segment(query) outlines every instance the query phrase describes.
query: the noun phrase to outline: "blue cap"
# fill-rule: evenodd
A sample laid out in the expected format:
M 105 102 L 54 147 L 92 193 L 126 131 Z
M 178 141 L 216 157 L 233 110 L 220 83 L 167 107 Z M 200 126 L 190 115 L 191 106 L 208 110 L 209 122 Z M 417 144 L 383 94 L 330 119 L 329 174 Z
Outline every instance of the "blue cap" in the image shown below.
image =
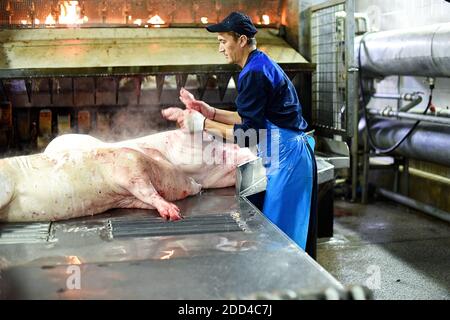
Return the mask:
M 231 12 L 221 23 L 211 25 L 205 28 L 210 32 L 228 32 L 232 31 L 237 33 L 241 35 L 245 35 L 250 38 L 253 38 L 257 31 L 250 18 L 246 15 L 242 13 L 238 12 Z

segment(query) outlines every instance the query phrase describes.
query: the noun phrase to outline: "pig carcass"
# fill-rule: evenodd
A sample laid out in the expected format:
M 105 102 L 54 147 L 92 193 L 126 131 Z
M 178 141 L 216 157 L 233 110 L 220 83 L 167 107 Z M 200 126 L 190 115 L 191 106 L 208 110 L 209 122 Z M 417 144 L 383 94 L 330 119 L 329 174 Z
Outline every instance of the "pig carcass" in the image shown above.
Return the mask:
M 235 144 L 225 143 L 216 139 L 211 135 L 205 132 L 192 134 L 177 129 L 158 133 L 134 139 L 113 143 L 106 143 L 89 135 L 73 134 L 69 134 L 63 135 L 52 140 L 45 150 L 44 154 L 50 154 L 64 150 L 88 150 L 98 148 L 129 148 L 146 154 L 147 150 L 158 150 L 169 162 L 175 166 L 185 174 L 191 177 L 204 188 L 221 188 L 235 185 L 236 177 L 236 167 L 241 164 L 257 158 L 248 148 L 241 148 Z
M 71 218 L 100 213 L 112 208 L 130 208 L 157 209 L 161 216 L 171 220 L 180 219 L 179 209 L 169 201 L 179 200 L 199 192 L 201 188 L 219 188 L 235 185 L 236 166 L 256 158 L 250 150 L 231 144 L 220 142 L 207 133 L 190 134 L 178 129 L 115 143 L 106 143 L 91 136 L 74 134 L 64 135 L 53 140 L 42 154 L 4 159 L 0 160 L 0 221 L 51 221 Z M 176 114 L 181 115 L 179 109 L 170 108 L 169 113 L 172 117 Z
M 118 147 L 114 148 L 97 148 L 89 150 L 72 150 L 0 159 L 0 221 L 53 221 L 100 213 L 112 208 L 130 208 L 157 209 L 162 217 L 172 220 L 180 219 L 179 208 L 170 202 L 196 194 L 201 190 L 201 185 L 173 165 L 156 149 L 146 148 L 144 153 L 129 148 Z

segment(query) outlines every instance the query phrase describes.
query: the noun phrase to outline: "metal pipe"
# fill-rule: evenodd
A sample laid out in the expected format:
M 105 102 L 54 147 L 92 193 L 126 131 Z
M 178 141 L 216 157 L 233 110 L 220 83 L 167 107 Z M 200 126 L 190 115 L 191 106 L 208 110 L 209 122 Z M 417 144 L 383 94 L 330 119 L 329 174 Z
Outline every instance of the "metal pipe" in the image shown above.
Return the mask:
M 414 159 L 440 164 L 446 166 L 450 166 L 450 126 L 438 125 L 424 122 L 419 124 L 410 137 L 405 140 L 394 152 L 394 154 Z M 371 123 L 370 127 L 372 135 L 377 145 L 383 148 L 391 146 L 401 139 L 409 130 L 414 123 L 410 121 L 378 118 L 370 119 Z M 359 130 L 361 137 L 365 129 L 365 122 L 362 118 L 359 125 Z
M 399 99 L 397 100 L 403 99 L 403 95 L 399 94 L 385 94 L 377 93 L 372 95 L 373 98 L 382 99 Z
M 422 98 L 420 95 L 416 95 L 410 100 L 411 102 L 406 105 L 405 105 L 398 110 L 402 112 L 407 112 L 422 102 Z M 405 101 L 409 101 L 407 100 L 405 99 Z
M 442 117 L 450 117 L 450 109 L 439 109 L 436 111 L 436 115 Z
M 405 170 L 402 172 L 401 179 L 404 190 L 403 193 L 405 196 L 409 196 L 409 185 L 410 187 L 409 178 L 409 159 L 407 158 L 404 159 L 404 164 Z M 400 191 L 402 187 L 400 185 Z
M 345 42 L 346 48 L 345 57 L 345 61 L 347 73 L 347 90 L 346 94 L 347 114 L 347 133 L 352 135 L 351 139 L 351 164 L 352 186 L 352 201 L 356 201 L 357 196 L 358 180 L 358 121 L 359 117 L 358 112 L 358 103 L 359 98 L 358 93 L 358 83 L 357 79 L 358 75 L 357 61 L 354 54 L 355 50 L 355 21 L 354 17 L 355 5 L 356 0 L 347 0 L 345 4 L 346 9 L 345 30 Z
M 399 100 L 410 101 L 412 102 L 400 108 L 400 111 L 404 112 L 408 111 L 422 102 L 422 98 L 420 94 L 424 94 L 421 92 L 412 92 L 414 93 L 394 94 L 376 94 L 372 95 L 372 98 L 383 99 L 394 99 Z
M 428 172 L 418 169 L 409 167 L 408 170 L 407 168 L 409 174 L 415 176 L 423 178 L 429 180 L 449 185 L 450 187 L 450 178 L 446 178 L 446 177 Z M 400 165 L 399 167 L 399 171 L 401 172 L 405 171 L 404 166 Z
M 381 117 L 396 118 L 410 120 L 423 121 L 446 125 L 450 125 L 450 119 L 445 117 L 434 116 L 419 114 L 403 112 L 395 111 L 389 108 L 386 108 L 382 110 L 371 108 L 369 108 L 368 111 L 370 115 L 383 116 Z
M 363 164 L 362 185 L 362 194 L 361 201 L 364 205 L 368 203 L 369 177 L 370 162 L 369 147 L 369 143 L 368 138 L 367 131 L 364 131 L 363 135 L 364 145 Z
M 358 58 L 359 45 L 362 39 L 363 41 L 361 49 L 361 66 L 366 77 L 382 77 L 392 75 L 402 75 L 436 77 L 450 77 L 450 34 L 450 23 L 443 23 L 423 27 L 368 33 L 361 37 L 355 38 L 355 53 Z
M 450 223 L 450 213 L 437 208 L 427 204 L 425 204 L 416 200 L 387 190 L 383 188 L 378 188 L 377 191 L 379 194 L 391 200 L 423 212 Z
M 352 201 L 355 202 L 357 197 L 358 179 L 358 147 L 359 141 L 358 143 L 359 138 L 358 131 L 358 126 L 354 125 L 354 130 L 355 132 L 351 140 L 351 169 L 352 175 L 351 173 L 352 179 Z M 355 114 L 357 115 L 356 111 Z
M 372 95 L 373 98 L 384 99 L 395 99 L 409 101 L 413 101 L 421 98 L 420 94 L 425 94 L 422 92 L 411 92 L 413 93 L 394 94 L 390 94 L 376 93 Z
M 438 109 L 435 111 L 428 110 L 427 115 L 435 116 L 437 117 L 450 118 L 450 110 L 441 108 L 442 109 Z M 410 111 L 410 113 L 422 114 L 424 113 L 418 110 L 412 110 L 414 111 Z

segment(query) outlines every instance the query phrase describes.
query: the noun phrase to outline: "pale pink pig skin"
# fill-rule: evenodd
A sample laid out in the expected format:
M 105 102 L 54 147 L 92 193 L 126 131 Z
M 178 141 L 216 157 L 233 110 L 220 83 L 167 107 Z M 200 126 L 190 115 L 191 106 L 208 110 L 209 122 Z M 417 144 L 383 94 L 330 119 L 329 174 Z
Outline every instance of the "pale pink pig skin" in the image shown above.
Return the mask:
M 73 134 L 63 135 L 54 139 L 45 149 L 45 153 L 49 154 L 53 152 L 65 150 L 87 150 L 95 148 L 104 147 L 112 148 L 119 147 L 124 147 L 129 148 L 145 153 L 147 149 L 157 150 L 171 163 L 187 175 L 191 177 L 204 188 L 220 188 L 234 186 L 236 181 L 235 172 L 238 165 L 257 158 L 248 148 L 241 148 L 234 144 L 220 142 L 207 133 L 201 133 L 191 134 L 179 129 L 158 133 L 134 139 L 113 143 L 105 143 L 100 140 L 88 135 Z M 180 115 L 183 110 L 176 108 L 164 109 Z
M 196 135 L 187 133 L 181 130 L 172 130 L 134 139 L 113 143 L 105 143 L 89 135 L 70 134 L 61 136 L 53 140 L 42 154 L 0 159 L 0 221 L 55 221 L 100 213 L 112 208 L 128 208 L 157 209 L 160 215 L 166 219 L 177 220 L 181 217 L 178 207 L 170 202 L 197 194 L 203 188 L 218 188 L 234 186 L 236 179 L 236 167 L 240 164 L 256 158 L 249 149 L 232 144 L 219 142 L 206 132 Z
M 55 221 L 100 213 L 112 208 L 129 208 L 156 209 L 161 217 L 170 220 L 181 219 L 179 207 L 169 201 L 179 200 L 200 192 L 201 186 L 171 163 L 157 150 L 148 148 L 145 153 L 129 148 L 117 147 L 115 148 L 97 148 L 89 150 L 63 151 L 2 159 L 0 163 L 0 178 L 1 182 L 0 199 L 0 221 L 18 222 L 29 221 Z

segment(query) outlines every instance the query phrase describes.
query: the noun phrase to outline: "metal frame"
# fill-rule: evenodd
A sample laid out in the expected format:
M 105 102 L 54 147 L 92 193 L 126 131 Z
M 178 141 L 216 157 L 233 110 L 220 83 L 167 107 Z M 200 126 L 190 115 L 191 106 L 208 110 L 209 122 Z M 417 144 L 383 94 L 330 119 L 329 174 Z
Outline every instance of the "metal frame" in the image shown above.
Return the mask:
M 316 71 L 313 75 L 313 118 L 312 125 L 318 132 L 328 136 L 339 135 L 344 138 L 351 138 L 354 134 L 354 126 L 356 81 L 355 74 L 356 70 L 354 58 L 354 0 L 329 1 L 323 4 L 311 7 L 311 40 L 312 62 L 316 64 Z M 346 11 L 344 41 L 336 40 L 336 20 L 331 16 L 330 31 L 321 35 L 318 30 L 314 30 L 319 25 L 314 26 L 315 19 L 323 18 L 330 15 L 335 15 L 338 11 Z M 340 53 L 345 56 L 344 64 L 339 67 L 337 60 Z M 318 95 L 322 96 L 329 96 L 330 100 L 319 100 Z M 327 58 L 331 58 L 331 62 L 319 57 L 327 55 Z M 326 106 L 319 109 L 317 103 L 322 103 Z M 324 48 L 325 52 L 319 53 L 320 47 Z M 341 104 L 344 104 L 345 109 L 341 110 Z M 344 52 L 340 51 L 338 47 L 343 48 Z M 342 116 L 345 118 L 342 124 Z M 321 29 L 325 26 L 321 24 Z

